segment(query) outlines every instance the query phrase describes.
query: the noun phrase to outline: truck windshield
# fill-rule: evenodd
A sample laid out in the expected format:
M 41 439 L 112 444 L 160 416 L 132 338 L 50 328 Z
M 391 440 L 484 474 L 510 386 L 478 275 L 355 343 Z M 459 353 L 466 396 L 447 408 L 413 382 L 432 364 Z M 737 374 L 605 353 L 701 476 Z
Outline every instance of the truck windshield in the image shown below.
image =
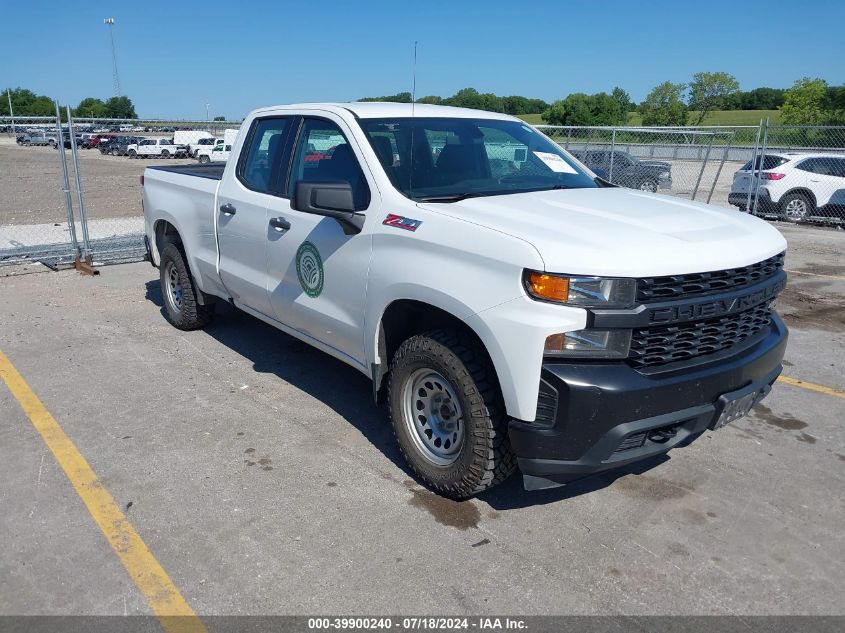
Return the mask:
M 587 172 L 558 146 L 526 124 L 510 120 L 454 118 L 397 118 L 393 119 L 364 119 L 359 121 L 381 164 L 394 186 L 407 197 L 417 201 L 452 202 L 465 198 L 557 189 L 594 188 L 598 186 Z

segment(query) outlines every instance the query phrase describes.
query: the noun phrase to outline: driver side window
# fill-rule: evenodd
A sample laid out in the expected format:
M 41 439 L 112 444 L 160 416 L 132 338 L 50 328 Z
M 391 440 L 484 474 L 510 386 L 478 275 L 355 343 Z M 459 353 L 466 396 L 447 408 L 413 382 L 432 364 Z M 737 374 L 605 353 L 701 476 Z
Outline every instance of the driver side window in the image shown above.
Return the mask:
M 294 151 L 288 186 L 288 196 L 292 197 L 298 181 L 313 182 L 346 182 L 351 186 L 356 210 L 364 210 L 369 206 L 370 196 L 369 188 L 357 158 L 345 136 L 335 123 L 321 119 L 305 118 Z

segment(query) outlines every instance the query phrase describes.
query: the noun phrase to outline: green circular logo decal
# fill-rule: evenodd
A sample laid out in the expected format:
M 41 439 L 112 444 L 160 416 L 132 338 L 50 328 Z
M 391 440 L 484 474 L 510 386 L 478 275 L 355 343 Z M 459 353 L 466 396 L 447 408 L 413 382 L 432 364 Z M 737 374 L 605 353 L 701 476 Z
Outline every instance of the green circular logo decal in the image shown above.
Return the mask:
M 309 297 L 315 298 L 320 295 L 323 289 L 324 281 L 324 272 L 321 257 L 317 249 L 311 242 L 305 241 L 299 246 L 296 256 L 296 268 L 299 281 L 302 288 Z

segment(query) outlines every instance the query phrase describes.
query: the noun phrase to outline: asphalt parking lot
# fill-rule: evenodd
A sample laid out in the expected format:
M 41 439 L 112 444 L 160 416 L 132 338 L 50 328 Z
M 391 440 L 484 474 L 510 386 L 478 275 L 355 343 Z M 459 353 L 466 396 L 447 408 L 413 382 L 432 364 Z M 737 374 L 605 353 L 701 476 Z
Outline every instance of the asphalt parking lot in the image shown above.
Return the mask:
M 354 370 L 225 305 L 207 331 L 187 333 L 172 328 L 162 317 L 158 273 L 145 262 L 104 268 L 100 277 L 0 268 L 0 348 L 98 476 L 97 490 L 107 491 L 191 608 L 198 614 L 844 614 L 845 546 L 843 495 L 845 478 L 845 235 L 841 231 L 788 228 L 790 283 L 778 306 L 792 330 L 782 381 L 753 414 L 663 459 L 547 492 L 523 492 L 519 476 L 472 501 L 457 503 L 437 497 L 414 482 L 402 464 L 383 411 L 372 404 L 370 383 Z M 0 544 L 0 614 L 147 614 L 151 606 L 114 551 L 42 437 L 10 391 L 0 383 Z

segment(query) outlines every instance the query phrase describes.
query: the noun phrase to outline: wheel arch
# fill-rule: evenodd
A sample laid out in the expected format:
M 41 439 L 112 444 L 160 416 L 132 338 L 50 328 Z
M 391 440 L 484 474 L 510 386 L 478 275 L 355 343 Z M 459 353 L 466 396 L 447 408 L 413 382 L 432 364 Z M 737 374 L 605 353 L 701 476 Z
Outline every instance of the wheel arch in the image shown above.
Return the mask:
M 818 203 L 816 195 L 812 191 L 812 190 L 804 186 L 797 186 L 799 187 L 794 187 L 783 193 L 780 197 L 778 202 L 779 206 L 787 196 L 794 194 L 800 194 L 806 196 L 810 200 L 814 207 L 816 207 Z
M 373 391 L 376 401 L 380 401 L 384 393 L 385 379 L 389 365 L 395 353 L 404 341 L 413 336 L 435 329 L 452 329 L 460 331 L 472 338 L 485 355 L 496 381 L 496 388 L 501 392 L 498 372 L 487 345 L 481 335 L 462 318 L 458 316 L 451 310 L 423 300 L 403 298 L 392 301 L 384 309 L 376 326 L 372 369 Z

